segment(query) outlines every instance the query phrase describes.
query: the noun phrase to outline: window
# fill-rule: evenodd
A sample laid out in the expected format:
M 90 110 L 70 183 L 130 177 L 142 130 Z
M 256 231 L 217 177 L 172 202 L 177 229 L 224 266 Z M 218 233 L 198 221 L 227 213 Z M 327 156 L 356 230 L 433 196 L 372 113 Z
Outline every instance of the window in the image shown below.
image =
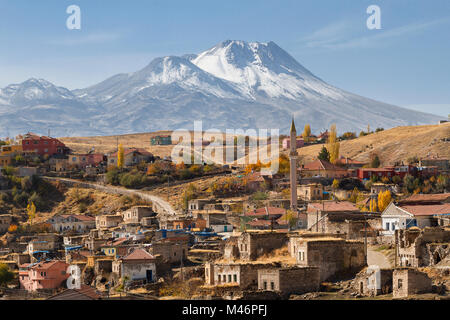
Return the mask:
M 401 289 L 403 284 L 403 279 L 398 279 L 398 289 Z
M 275 284 L 272 280 L 271 283 L 271 290 L 275 290 Z
M 263 289 L 266 290 L 267 290 L 267 283 L 265 280 L 263 283 Z
M 298 255 L 299 253 L 299 259 L 300 261 L 304 261 L 305 259 L 305 253 L 303 251 L 299 251 Z
M 388 221 L 386 224 L 386 228 L 385 229 L 389 231 L 390 229 L 390 224 Z
M 228 282 L 232 282 L 232 276 L 230 275 L 228 275 Z
M 226 280 L 226 275 L 223 275 L 223 281 L 225 284 Z
M 233 276 L 233 280 L 236 284 L 237 282 L 237 274 L 234 274 Z

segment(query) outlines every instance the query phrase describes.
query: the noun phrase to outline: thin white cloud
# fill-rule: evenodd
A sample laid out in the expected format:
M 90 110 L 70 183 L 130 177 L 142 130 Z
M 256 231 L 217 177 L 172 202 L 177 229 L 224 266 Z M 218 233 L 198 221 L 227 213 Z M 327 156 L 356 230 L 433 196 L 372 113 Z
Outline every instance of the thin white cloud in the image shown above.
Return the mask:
M 339 49 L 371 47 L 375 47 L 389 42 L 403 36 L 413 35 L 416 33 L 450 22 L 450 18 L 449 17 L 427 22 L 411 24 L 387 30 L 383 30 L 366 31 L 374 34 L 372 34 L 363 36 L 355 34 L 354 30 L 358 30 L 358 28 L 353 24 L 346 22 L 337 22 L 329 25 L 314 32 L 309 36 L 305 37 L 302 41 L 306 47 L 314 48 L 335 49 Z
M 63 38 L 55 39 L 49 41 L 49 44 L 53 45 L 68 46 L 74 46 L 94 44 L 101 44 L 118 41 L 123 36 L 119 33 L 100 33 L 82 34 L 78 34 L 74 33 Z

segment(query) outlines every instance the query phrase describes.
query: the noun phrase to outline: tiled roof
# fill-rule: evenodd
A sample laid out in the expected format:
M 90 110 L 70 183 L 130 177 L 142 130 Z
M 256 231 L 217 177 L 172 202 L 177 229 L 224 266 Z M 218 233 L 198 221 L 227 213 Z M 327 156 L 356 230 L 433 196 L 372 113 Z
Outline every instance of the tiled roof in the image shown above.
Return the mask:
M 155 257 L 143 249 L 135 249 L 134 251 L 123 258 L 121 259 L 126 261 L 139 260 L 153 260 L 154 258 Z
M 449 197 L 450 199 L 450 193 L 443 193 L 439 194 L 416 194 L 409 197 L 401 201 L 408 202 L 425 202 L 429 201 L 436 202 L 441 202 L 446 201 Z
M 308 210 L 313 209 L 311 210 L 328 211 L 334 212 L 339 211 L 359 211 L 359 209 L 352 203 L 348 201 L 342 201 L 338 202 L 334 201 L 325 201 L 323 204 L 319 202 L 315 202 L 311 203 L 308 204 Z
M 282 215 L 286 213 L 286 210 L 282 208 L 274 207 L 264 207 L 251 211 L 248 212 L 244 215 L 249 216 L 258 216 L 277 215 Z
M 445 203 L 447 204 L 433 205 L 410 205 L 400 206 L 400 208 L 415 216 L 426 216 L 435 215 L 446 214 L 450 214 L 450 203 Z
M 143 155 L 152 156 L 152 153 L 151 153 L 146 150 L 142 148 L 125 148 L 124 151 L 124 155 L 127 155 L 134 152 L 137 152 Z M 117 152 L 115 152 L 110 155 L 111 157 L 115 157 L 117 156 Z
M 345 169 L 338 167 L 330 163 L 330 162 L 318 159 L 312 162 L 305 164 L 302 170 L 345 170 Z

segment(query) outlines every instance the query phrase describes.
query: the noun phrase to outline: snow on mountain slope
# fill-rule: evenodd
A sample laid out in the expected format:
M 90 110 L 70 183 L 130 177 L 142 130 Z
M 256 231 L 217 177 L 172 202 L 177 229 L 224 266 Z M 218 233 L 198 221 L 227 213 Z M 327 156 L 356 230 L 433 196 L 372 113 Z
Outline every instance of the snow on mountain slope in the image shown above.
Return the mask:
M 368 126 L 389 128 L 397 126 L 436 123 L 439 117 L 402 108 L 365 98 L 345 91 L 328 84 L 314 75 L 273 42 L 264 43 L 227 40 L 200 54 L 189 54 L 179 57 L 169 56 L 154 59 L 149 65 L 136 72 L 116 75 L 88 88 L 71 91 L 41 79 L 32 79 L 0 89 L 0 137 L 8 131 L 12 134 L 27 132 L 46 133 L 49 127 L 56 136 L 120 134 L 161 130 L 191 129 L 195 120 L 203 120 L 204 129 L 220 129 L 278 128 L 282 134 L 288 131 L 292 114 L 300 129 L 309 122 L 314 133 L 327 128 L 335 122 L 339 131 L 360 131 Z
M 266 43 L 235 41 L 228 40 L 200 54 L 192 60 L 193 64 L 217 77 L 237 84 L 243 94 L 255 98 L 258 94 L 263 94 L 270 98 L 285 98 L 289 99 L 310 98 L 325 96 L 339 100 L 343 97 L 340 91 L 324 83 L 273 42 Z

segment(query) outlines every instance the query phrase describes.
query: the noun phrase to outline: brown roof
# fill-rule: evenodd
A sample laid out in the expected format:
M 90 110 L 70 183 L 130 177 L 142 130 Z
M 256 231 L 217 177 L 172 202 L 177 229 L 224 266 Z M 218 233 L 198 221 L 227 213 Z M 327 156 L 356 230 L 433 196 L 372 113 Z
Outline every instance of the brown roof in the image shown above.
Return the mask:
M 286 213 L 286 210 L 282 208 L 274 207 L 264 207 L 251 211 L 248 212 L 244 215 L 249 216 L 258 216 L 277 215 L 282 215 Z
M 439 194 L 415 194 L 401 201 L 408 202 L 429 202 L 427 201 L 436 202 L 441 202 L 446 201 L 449 197 L 450 199 L 450 193 L 443 193 Z
M 354 160 L 350 158 L 346 158 L 342 156 L 337 160 L 337 163 L 345 165 L 346 164 L 356 164 L 361 165 L 366 164 L 363 162 L 359 162 L 361 161 Z
M 88 216 L 82 215 L 59 215 L 64 218 L 73 217 L 79 220 L 84 221 L 95 221 L 95 217 Z
M 318 159 L 312 162 L 305 164 L 303 168 L 301 169 L 306 170 L 345 170 L 345 169 L 338 167 L 327 161 Z
M 154 258 L 155 257 L 143 249 L 135 249 L 134 251 L 123 258 L 121 259 L 126 261 L 139 260 L 153 260 Z
M 359 213 L 359 209 L 352 202 L 346 201 L 342 201 L 338 202 L 334 201 L 327 201 L 323 202 L 323 204 L 319 202 L 308 203 L 308 210 L 310 209 L 314 210 L 335 212 L 338 211 L 358 211 Z
M 124 155 L 127 155 L 134 152 L 137 152 L 143 155 L 152 156 L 152 153 L 151 153 L 146 150 L 142 148 L 124 148 Z M 115 152 L 110 155 L 111 157 L 115 157 L 117 156 L 117 152 Z
M 415 216 L 428 216 L 433 215 L 450 214 L 450 203 L 445 203 L 447 204 L 431 205 L 412 205 L 400 206 L 400 208 Z

